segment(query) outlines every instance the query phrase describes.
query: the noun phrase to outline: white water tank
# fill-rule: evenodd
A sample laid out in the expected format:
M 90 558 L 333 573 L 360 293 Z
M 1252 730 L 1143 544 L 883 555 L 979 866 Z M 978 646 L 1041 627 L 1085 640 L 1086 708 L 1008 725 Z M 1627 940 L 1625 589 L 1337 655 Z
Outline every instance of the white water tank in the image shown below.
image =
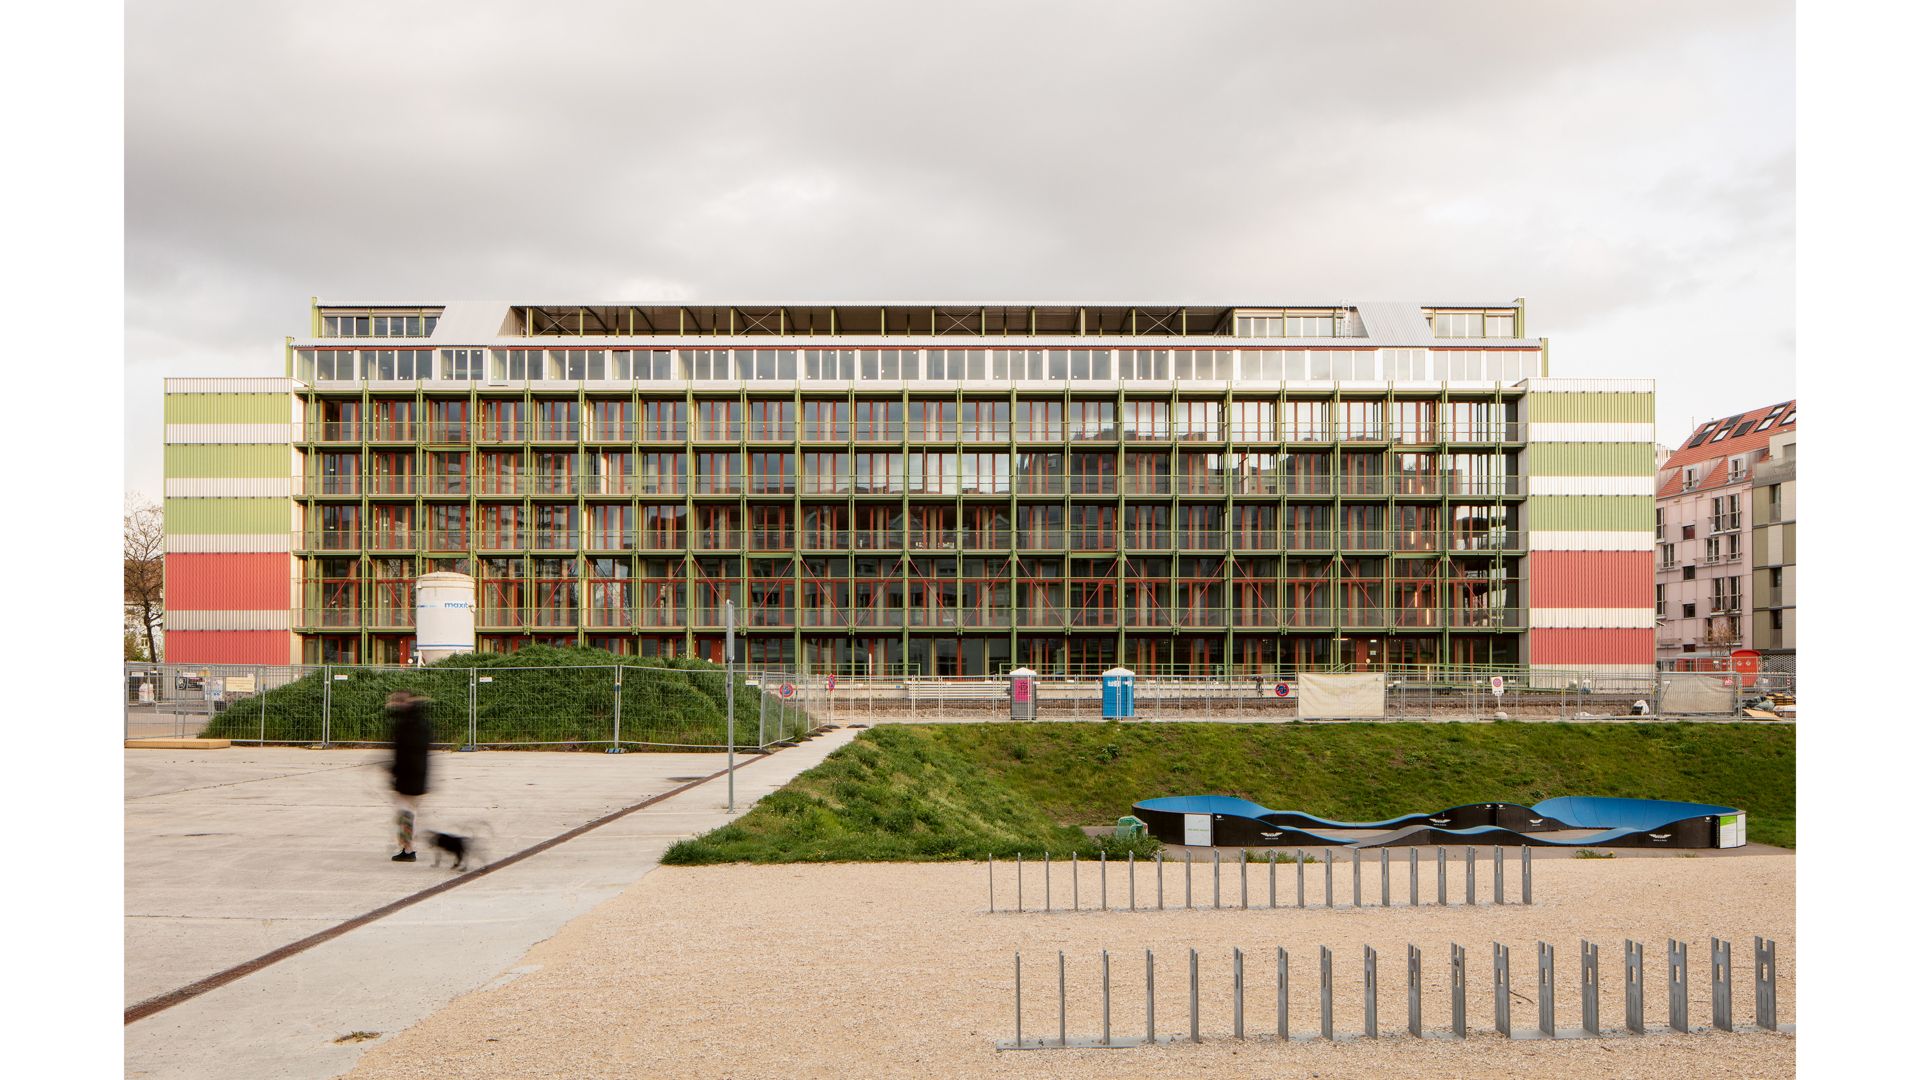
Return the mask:
M 422 663 L 430 663 L 456 654 L 473 652 L 475 648 L 475 582 L 470 575 L 448 572 L 436 572 L 420 576 L 416 581 L 416 654 Z

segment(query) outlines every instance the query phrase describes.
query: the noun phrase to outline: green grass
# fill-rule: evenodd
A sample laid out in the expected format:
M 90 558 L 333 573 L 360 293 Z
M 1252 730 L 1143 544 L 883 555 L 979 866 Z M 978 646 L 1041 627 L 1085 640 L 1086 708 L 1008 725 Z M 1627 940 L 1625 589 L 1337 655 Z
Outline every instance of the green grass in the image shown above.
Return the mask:
M 1530 803 L 1561 795 L 1655 798 L 1728 805 L 1747 810 L 1750 841 L 1788 847 L 1794 844 L 1795 729 L 1791 726 L 1545 723 L 1288 725 L 1050 723 L 1046 724 L 887 726 L 868 731 L 731 825 L 670 848 L 669 863 L 920 860 L 1096 851 L 1075 825 L 1111 824 L 1141 798 L 1217 793 L 1336 818 L 1365 820 L 1479 801 Z

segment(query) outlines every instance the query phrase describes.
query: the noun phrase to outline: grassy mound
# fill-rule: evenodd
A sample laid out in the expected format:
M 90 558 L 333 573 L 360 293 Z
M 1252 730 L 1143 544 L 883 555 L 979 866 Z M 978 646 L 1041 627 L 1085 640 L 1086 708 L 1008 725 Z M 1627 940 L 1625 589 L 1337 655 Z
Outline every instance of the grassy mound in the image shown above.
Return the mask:
M 701 746 L 724 746 L 726 685 L 724 667 L 693 658 L 626 658 L 597 649 L 533 646 L 511 654 L 476 653 L 457 655 L 423 667 L 385 670 L 337 669 L 328 704 L 326 674 L 318 669 L 296 681 L 235 703 L 215 717 L 202 732 L 203 737 L 253 739 L 308 741 L 321 738 L 323 716 L 330 715 L 329 737 L 335 743 L 387 740 L 384 700 L 395 689 L 413 690 L 434 700 L 428 711 L 436 743 L 464 744 L 467 740 L 470 688 L 477 707 L 475 734 L 481 744 L 605 742 L 611 738 L 615 688 L 611 668 L 617 664 L 627 669 L 619 688 L 622 740 Z M 735 681 L 736 728 L 743 743 L 755 739 L 760 693 L 737 674 Z
M 1094 851 L 1076 825 L 1111 824 L 1141 798 L 1218 793 L 1346 820 L 1366 820 L 1478 801 L 1534 803 L 1560 795 L 1612 796 L 1717 803 L 1747 810 L 1751 841 L 1790 847 L 1795 843 L 1795 728 L 1791 726 L 1545 723 L 1289 725 L 1048 723 L 1044 724 L 888 726 L 869 731 L 732 824 L 669 849 L 669 863 L 912 860 Z

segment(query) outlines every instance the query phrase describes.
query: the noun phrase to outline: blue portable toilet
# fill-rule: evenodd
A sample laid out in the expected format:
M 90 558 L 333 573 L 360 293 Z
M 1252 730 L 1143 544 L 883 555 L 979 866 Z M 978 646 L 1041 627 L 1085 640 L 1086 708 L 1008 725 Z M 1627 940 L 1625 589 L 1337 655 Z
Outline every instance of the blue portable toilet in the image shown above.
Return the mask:
M 1115 668 L 1102 673 L 1102 719 L 1130 719 L 1134 717 L 1134 673 L 1124 668 Z

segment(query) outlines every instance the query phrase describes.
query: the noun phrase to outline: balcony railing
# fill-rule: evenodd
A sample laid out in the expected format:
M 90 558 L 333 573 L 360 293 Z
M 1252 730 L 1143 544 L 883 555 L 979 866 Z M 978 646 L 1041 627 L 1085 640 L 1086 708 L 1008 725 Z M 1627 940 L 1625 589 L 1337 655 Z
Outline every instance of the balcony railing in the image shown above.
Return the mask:
M 1130 474 L 1125 477 L 1124 489 L 1128 494 L 1145 495 L 1162 495 L 1171 494 L 1173 490 L 1173 478 L 1166 474 Z
M 900 551 L 905 545 L 905 533 L 903 529 L 855 529 L 851 534 L 853 550 Z
M 637 427 L 629 421 L 619 420 L 591 420 L 586 424 L 585 440 L 599 442 L 635 442 Z
M 1024 495 L 1054 495 L 1065 494 L 1067 487 L 1067 477 L 1062 474 L 1048 474 L 1040 475 L 1022 474 L 1015 477 L 1015 490 Z
M 1129 527 L 1124 531 L 1125 545 L 1131 550 L 1160 550 L 1171 549 L 1173 545 L 1173 532 L 1169 527 Z
M 1389 546 L 1387 531 L 1380 529 L 1346 528 L 1341 531 L 1340 542 L 1342 549 L 1360 551 L 1387 550 Z
M 746 440 L 762 442 L 795 442 L 795 424 L 790 421 L 767 421 L 759 422 L 749 421 L 746 430 Z
M 1210 473 L 1185 473 L 1178 477 L 1178 492 L 1185 495 L 1224 495 L 1230 486 L 1230 477 L 1224 474 Z
M 961 543 L 958 531 L 950 530 L 910 528 L 907 537 L 908 550 L 921 551 L 944 550 L 957 549 Z
M 793 530 L 786 528 L 764 528 L 756 527 L 748 530 L 748 546 L 750 551 L 790 551 L 794 549 L 795 536 Z
M 640 550 L 656 551 L 665 550 L 677 550 L 684 547 L 686 540 L 686 534 L 680 530 L 643 529 L 636 534 L 636 548 Z
M 1175 538 L 1176 546 L 1185 551 L 1226 551 L 1228 534 L 1225 530 L 1208 528 L 1186 527 L 1177 527 Z
M 532 535 L 531 550 L 557 550 L 562 551 L 577 550 L 579 542 L 579 533 L 577 529 L 550 528 L 535 528 Z
M 310 475 L 303 478 L 301 489 L 303 495 L 312 496 L 357 496 L 363 492 L 363 479 L 357 475 L 316 476 Z
M 1114 494 L 1118 492 L 1119 476 L 1111 474 L 1097 475 L 1075 474 L 1070 477 L 1070 492 L 1075 495 L 1089 495 Z
M 1119 546 L 1119 530 L 1109 527 L 1096 527 L 1076 526 L 1070 528 L 1069 539 L 1071 548 L 1076 551 L 1117 551 Z
M 358 607 L 338 608 L 305 608 L 296 614 L 302 628 L 318 628 L 331 629 L 358 628 L 362 626 L 362 612 Z
M 693 485 L 693 493 L 697 495 L 722 494 L 740 494 L 745 491 L 746 479 L 743 474 L 696 472 Z
M 412 420 L 375 420 L 365 424 L 363 428 L 364 442 L 394 442 L 411 443 L 417 441 L 417 428 Z
M 527 425 L 517 420 L 482 420 L 476 428 L 476 441 L 482 443 L 517 443 L 526 441 Z
M 368 493 L 375 496 L 408 495 L 415 495 L 421 488 L 413 474 L 370 475 L 367 479 Z
M 628 550 L 634 547 L 635 534 L 631 530 L 609 529 L 589 529 L 586 534 L 586 549 L 598 551 L 615 551 Z
M 688 428 L 685 423 L 660 422 L 645 423 L 636 424 L 635 442 L 664 442 L 681 443 L 685 442 Z
M 1019 530 L 1018 546 L 1029 549 L 1054 550 L 1065 549 L 1067 540 L 1067 532 L 1065 528 L 1030 527 Z
M 574 421 L 536 421 L 532 427 L 531 441 L 542 442 L 579 442 L 580 424 Z
M 425 424 L 426 440 L 431 444 L 466 444 L 471 442 L 474 426 L 468 422 L 444 422 L 436 421 Z
M 966 548 L 977 550 L 1004 550 L 1013 546 L 1013 530 L 1009 528 L 1000 528 L 980 529 L 970 528 L 963 531 L 963 543 Z
M 703 528 L 696 531 L 694 535 L 694 546 L 696 550 L 739 550 L 742 546 L 743 530 L 735 528 Z

